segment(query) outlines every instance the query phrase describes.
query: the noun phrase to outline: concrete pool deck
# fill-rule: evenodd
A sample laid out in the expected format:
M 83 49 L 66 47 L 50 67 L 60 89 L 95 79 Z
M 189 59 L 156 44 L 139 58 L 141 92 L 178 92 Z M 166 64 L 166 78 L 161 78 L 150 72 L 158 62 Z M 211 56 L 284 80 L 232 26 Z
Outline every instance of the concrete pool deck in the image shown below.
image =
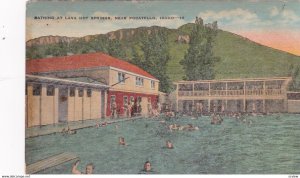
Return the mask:
M 53 125 L 40 126 L 36 127 L 26 128 L 25 133 L 25 138 L 37 137 L 38 136 L 47 135 L 55 133 L 61 133 L 62 129 L 65 128 L 69 127 L 72 130 L 76 130 L 85 128 L 94 127 L 97 123 L 101 125 L 101 124 L 107 122 L 105 123 L 110 124 L 124 121 L 128 121 L 138 119 L 144 118 L 141 116 L 137 116 L 135 117 L 130 118 L 114 119 L 109 119 L 111 118 L 104 119 L 100 119 L 90 120 L 80 121 L 65 123 L 61 123 Z

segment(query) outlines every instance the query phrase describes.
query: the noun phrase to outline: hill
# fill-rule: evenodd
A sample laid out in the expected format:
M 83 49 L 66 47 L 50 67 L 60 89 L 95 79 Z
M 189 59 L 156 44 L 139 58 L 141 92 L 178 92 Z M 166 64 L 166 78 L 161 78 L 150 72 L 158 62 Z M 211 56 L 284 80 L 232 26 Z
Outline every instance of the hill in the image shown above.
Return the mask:
M 293 64 L 300 64 L 300 56 L 298 56 L 261 45 L 241 36 L 223 30 L 219 30 L 215 41 L 214 48 L 215 56 L 218 56 L 222 59 L 215 65 L 216 79 L 234 78 L 263 77 L 285 76 L 289 75 L 289 67 Z M 92 51 L 103 51 L 108 50 L 107 41 L 115 40 L 119 41 L 123 51 L 125 52 L 123 59 L 129 61 L 132 59 L 132 48 L 134 47 L 140 52 L 141 41 L 144 40 L 145 35 L 148 35 L 159 29 L 165 30 L 168 35 L 169 53 L 170 51 L 171 59 L 168 64 L 167 72 L 172 81 L 182 80 L 184 72 L 179 62 L 184 56 L 188 48 L 188 39 L 184 39 L 190 34 L 194 24 L 190 23 L 182 26 L 177 29 L 170 29 L 163 27 L 156 26 L 150 27 L 143 27 L 127 29 L 122 29 L 104 34 L 85 36 L 87 37 L 77 38 L 67 42 L 61 41 L 59 42 L 64 44 L 68 43 L 68 48 L 63 52 L 70 52 L 70 50 L 74 53 L 84 53 Z M 36 56 L 43 57 L 52 54 L 50 49 L 52 44 L 43 44 L 39 45 L 27 46 L 27 51 L 40 50 L 39 54 Z M 76 46 L 76 48 L 69 49 L 71 46 Z M 179 41 L 179 37 L 182 37 L 183 41 Z M 77 49 L 80 48 L 84 47 L 84 49 Z M 60 53 L 55 54 L 60 56 Z

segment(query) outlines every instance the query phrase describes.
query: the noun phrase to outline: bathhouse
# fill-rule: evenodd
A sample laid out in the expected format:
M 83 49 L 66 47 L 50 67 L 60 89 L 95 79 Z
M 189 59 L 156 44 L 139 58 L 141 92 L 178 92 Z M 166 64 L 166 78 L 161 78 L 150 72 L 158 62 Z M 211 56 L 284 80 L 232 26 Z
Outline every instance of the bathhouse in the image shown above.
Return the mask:
M 283 112 L 287 112 L 289 111 L 288 107 L 297 104 L 299 107 L 299 101 L 293 101 L 293 105 L 288 99 L 288 85 L 292 78 L 290 77 L 276 77 L 272 78 L 253 78 L 237 79 L 215 80 L 184 81 L 175 82 L 176 90 L 174 93 L 174 100 L 176 110 L 182 112 L 191 112 L 197 103 L 201 103 L 204 112 L 257 112 L 262 113 Z M 293 113 L 298 111 L 294 108 L 293 108 Z
M 59 123 L 63 122 L 82 121 L 92 119 L 97 119 L 105 116 L 105 97 L 108 85 L 98 82 L 87 82 L 54 78 L 34 75 L 26 75 L 26 90 L 25 94 L 26 108 L 26 118 L 25 123 L 26 127 L 39 126 Z
M 71 81 L 75 82 L 81 82 L 86 84 L 86 93 L 90 85 L 96 85 L 102 89 L 100 102 L 103 98 L 104 102 L 102 104 L 102 117 L 109 117 L 111 114 L 111 103 L 115 100 L 117 107 L 117 112 L 119 116 L 124 115 L 124 106 L 132 101 L 141 103 L 143 113 L 146 111 L 150 102 L 153 108 L 158 100 L 158 93 L 159 80 L 147 72 L 137 66 L 125 61 L 108 55 L 103 53 L 98 52 L 96 53 L 81 54 L 59 57 L 53 57 L 41 59 L 26 60 L 26 73 L 31 76 L 37 76 Z M 71 87 L 67 87 L 65 92 L 69 94 L 66 100 L 70 100 Z M 75 86 L 75 90 L 81 90 L 79 86 Z M 76 117 L 79 116 L 75 113 Z

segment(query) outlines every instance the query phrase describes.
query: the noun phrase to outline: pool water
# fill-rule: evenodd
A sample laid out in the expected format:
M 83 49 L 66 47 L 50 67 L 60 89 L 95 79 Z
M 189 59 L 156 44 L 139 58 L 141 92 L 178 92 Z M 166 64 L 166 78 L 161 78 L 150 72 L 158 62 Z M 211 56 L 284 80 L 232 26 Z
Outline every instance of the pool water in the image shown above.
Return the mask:
M 185 117 L 178 119 L 173 119 L 167 120 L 165 124 L 158 122 L 162 119 L 142 119 L 133 121 L 119 122 L 119 129 L 114 128 L 116 124 L 112 124 L 105 127 L 95 128 L 89 128 L 78 130 L 76 135 L 64 136 L 60 134 L 55 134 L 26 139 L 26 163 L 29 164 L 50 156 L 63 152 L 71 152 L 77 155 L 81 161 L 78 169 L 84 172 L 85 165 L 91 162 L 95 165 L 94 174 L 137 174 L 141 172 L 145 161 L 150 161 L 154 172 L 160 174 L 280 174 L 300 174 L 300 115 L 282 114 L 273 115 L 257 117 L 249 116 L 245 117 L 246 122 L 242 122 L 231 118 L 225 117 L 222 125 L 210 125 L 210 117 L 203 117 L 196 119 Z M 39 172 L 39 174 L 70 174 L 73 161 Z M 191 124 L 201 129 L 194 131 L 168 131 L 167 126 L 174 123 L 182 125 Z M 166 140 L 170 140 L 174 145 L 174 149 L 166 149 L 165 144 Z M 120 136 L 123 136 L 128 146 L 120 146 L 118 143 Z

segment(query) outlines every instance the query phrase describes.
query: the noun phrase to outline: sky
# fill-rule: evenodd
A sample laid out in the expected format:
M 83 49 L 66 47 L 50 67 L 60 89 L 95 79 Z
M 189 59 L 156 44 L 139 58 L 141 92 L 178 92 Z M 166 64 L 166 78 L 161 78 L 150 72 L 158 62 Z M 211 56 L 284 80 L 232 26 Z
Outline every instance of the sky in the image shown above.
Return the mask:
M 246 0 L 242 1 L 234 0 L 211 0 L 189 1 L 143 1 L 139 0 L 125 1 L 80 1 L 76 0 L 64 1 L 59 1 L 55 0 L 49 1 L 41 1 L 33 0 L 27 3 L 26 14 L 26 40 L 42 36 L 53 35 L 76 37 L 80 37 L 88 35 L 101 34 L 124 28 L 134 28 L 144 26 L 151 26 L 155 25 L 162 26 L 169 28 L 177 28 L 182 25 L 187 23 L 194 22 L 196 16 L 204 19 L 204 23 L 210 23 L 217 20 L 220 29 L 232 32 L 241 35 L 261 44 L 292 53 L 300 56 L 300 0 Z M 129 20 L 128 17 L 156 17 L 156 20 Z M 112 20 L 91 20 L 90 17 L 111 17 Z M 159 17 L 184 17 L 182 18 L 160 20 Z M 54 19 L 33 19 L 36 17 L 50 17 L 56 18 Z M 127 19 L 115 20 L 115 17 L 127 17 Z M 76 17 L 76 19 L 64 19 L 67 17 Z M 83 20 L 78 17 L 88 17 L 88 19 Z M 62 19 L 55 19 L 58 17 L 62 17 Z

